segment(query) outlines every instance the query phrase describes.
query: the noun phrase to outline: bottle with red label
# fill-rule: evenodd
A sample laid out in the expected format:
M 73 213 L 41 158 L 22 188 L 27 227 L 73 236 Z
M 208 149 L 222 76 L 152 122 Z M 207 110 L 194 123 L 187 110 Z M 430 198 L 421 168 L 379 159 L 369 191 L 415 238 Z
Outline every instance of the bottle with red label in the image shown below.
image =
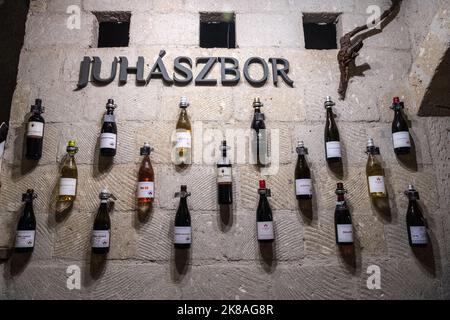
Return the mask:
M 343 183 L 337 183 L 336 196 L 337 194 L 337 201 L 335 211 L 335 227 L 336 243 L 341 246 L 345 246 L 352 245 L 354 241 L 353 238 L 353 231 L 352 220 L 351 215 L 345 200 L 344 194 L 348 192 L 344 188 Z
M 36 161 L 40 159 L 42 155 L 43 143 L 45 121 L 41 114 L 44 113 L 44 108 L 42 105 L 42 99 L 36 99 L 35 104 L 31 106 L 31 115 L 28 121 L 26 139 L 26 151 L 25 156 L 27 159 Z
M 259 242 L 273 242 L 274 238 L 274 231 L 272 211 L 269 203 L 267 198 L 271 196 L 270 189 L 267 189 L 265 180 L 260 180 L 258 192 L 260 196 L 259 202 L 257 210 L 257 238 Z
M 409 154 L 411 150 L 411 140 L 408 125 L 401 111 L 404 109 L 404 103 L 400 101 L 399 97 L 393 97 L 393 104 L 391 108 L 395 113 L 394 118 L 392 124 L 392 136 L 393 140 L 394 152 L 398 155 L 402 155 Z
M 139 205 L 148 204 L 153 203 L 155 195 L 154 176 L 154 171 L 150 159 L 150 154 L 154 149 L 146 142 L 140 150 L 140 155 L 143 156 L 142 162 L 139 170 L 138 179 L 137 199 Z

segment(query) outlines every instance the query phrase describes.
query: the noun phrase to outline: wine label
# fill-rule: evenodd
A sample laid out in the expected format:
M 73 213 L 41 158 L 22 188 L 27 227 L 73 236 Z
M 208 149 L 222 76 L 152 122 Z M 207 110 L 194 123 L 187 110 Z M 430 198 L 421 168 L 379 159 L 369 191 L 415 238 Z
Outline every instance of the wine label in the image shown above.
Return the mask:
M 410 228 L 410 232 L 411 240 L 412 244 L 427 244 L 428 242 L 427 234 L 425 226 L 411 226 Z
M 393 140 L 394 148 L 411 147 L 410 135 L 408 131 L 401 131 L 403 132 L 399 132 L 393 133 Z
M 110 231 L 108 230 L 93 230 L 92 239 L 92 247 L 95 248 L 108 248 L 110 245 Z
M 326 147 L 327 159 L 330 158 L 340 158 L 341 156 L 341 148 L 340 143 L 341 142 L 337 141 L 326 142 Z
M 230 167 L 221 167 L 217 168 L 217 181 L 219 184 L 224 183 L 232 183 L 232 168 Z
M 337 234 L 338 242 L 341 243 L 352 243 L 353 241 L 353 231 L 352 224 L 338 224 L 337 227 Z
M 174 231 L 174 243 L 177 244 L 191 244 L 192 240 L 191 232 L 192 232 L 191 227 L 179 227 L 175 226 Z
M 138 192 L 137 197 L 140 198 L 154 198 L 154 182 L 139 182 L 138 185 Z
M 17 233 L 15 241 L 15 247 L 18 248 L 30 248 L 34 247 L 35 239 L 35 231 L 33 230 L 18 230 Z
M 60 178 L 59 189 L 59 195 L 71 196 L 75 196 L 76 195 L 76 191 L 77 179 L 73 178 Z
M 116 149 L 116 141 L 117 135 L 113 133 L 102 133 L 100 139 L 100 148 L 105 148 Z
M 370 193 L 386 193 L 386 190 L 383 176 L 369 176 L 368 181 L 369 179 L 369 189 Z
M 175 148 L 191 148 L 191 136 L 190 132 L 184 131 L 186 132 L 176 132 L 176 144 Z
M 39 138 L 43 137 L 44 124 L 45 123 L 32 121 L 28 123 L 27 135 L 28 137 Z
M 108 114 L 104 115 L 104 119 L 103 117 L 104 122 L 115 122 L 115 115 L 109 115 Z
M 257 236 L 258 240 L 273 240 L 274 238 L 273 221 L 266 221 L 264 222 L 257 222 Z
M 296 195 L 312 195 L 312 180 L 310 179 L 296 179 Z

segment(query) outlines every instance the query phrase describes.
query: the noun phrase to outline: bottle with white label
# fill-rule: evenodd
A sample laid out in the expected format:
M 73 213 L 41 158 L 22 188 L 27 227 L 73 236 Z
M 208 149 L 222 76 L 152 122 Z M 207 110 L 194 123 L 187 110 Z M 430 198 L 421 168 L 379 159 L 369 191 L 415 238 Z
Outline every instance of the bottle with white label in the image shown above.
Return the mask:
M 36 224 L 36 220 L 33 207 L 33 201 L 37 196 L 32 189 L 28 189 L 26 193 L 22 195 L 22 201 L 25 202 L 25 205 L 22 216 L 20 217 L 17 229 L 15 240 L 15 252 L 22 253 L 31 253 L 34 249 L 35 244 Z
M 332 100 L 328 95 L 324 104 L 326 111 L 326 121 L 324 138 L 325 146 L 325 151 L 326 159 L 328 163 L 332 163 L 341 162 L 342 158 L 339 130 L 335 122 L 332 108 L 335 104 Z
M 406 121 L 403 116 L 402 111 L 404 108 L 404 103 L 400 101 L 399 97 L 393 97 L 393 104 L 391 109 L 394 110 L 395 114 L 392 124 L 392 137 L 393 141 L 394 151 L 397 155 L 402 155 L 409 154 L 411 150 L 411 140 L 408 125 Z
M 69 140 L 66 150 L 67 152 L 61 171 L 59 182 L 59 191 L 58 202 L 74 202 L 76 197 L 77 191 L 78 174 L 77 167 L 74 156 L 78 151 L 75 140 Z
M 230 161 L 227 155 L 227 151 L 228 147 L 227 146 L 226 141 L 222 141 L 221 150 L 222 154 L 217 164 L 217 173 L 218 195 L 218 201 L 219 205 L 227 205 L 232 204 L 233 200 L 232 195 L 232 166 Z
M 304 145 L 303 141 L 300 141 L 296 150 L 298 157 L 295 170 L 295 184 L 296 198 L 299 200 L 308 200 L 312 199 L 313 194 L 312 189 L 312 183 L 311 174 L 305 155 L 309 154 L 308 153 L 308 149 Z
M 352 220 L 351 215 L 346 203 L 344 194 L 347 192 L 344 188 L 343 183 L 338 183 L 336 191 L 337 200 L 334 218 L 335 222 L 335 227 L 336 243 L 341 246 L 353 245 L 353 231 Z
M 107 189 L 103 189 L 100 193 L 99 196 L 101 203 L 97 214 L 94 223 L 91 244 L 93 254 L 108 254 L 110 247 L 111 223 L 109 213 L 109 203 L 110 199 L 117 200 L 113 194 L 109 193 Z
M 192 241 L 192 234 L 191 219 L 187 203 L 187 197 L 191 195 L 191 193 L 187 192 L 187 186 L 182 184 L 180 192 L 175 193 L 175 197 L 179 197 L 180 201 L 178 209 L 175 217 L 174 228 L 174 244 L 175 248 L 180 249 L 186 249 L 190 248 Z
M 427 234 L 426 221 L 419 206 L 417 202 L 420 198 L 419 199 L 419 194 L 412 185 L 409 185 L 408 190 L 404 193 L 408 196 L 409 201 L 406 218 L 408 234 L 409 243 L 411 247 L 425 247 L 428 243 L 428 238 Z
M 379 148 L 375 146 L 372 138 L 368 138 L 366 153 L 368 154 L 368 158 L 366 166 L 366 173 L 368 186 L 369 196 L 372 198 L 385 198 L 387 195 L 385 184 L 384 171 L 382 166 L 380 162 L 377 157 L 380 153 Z
M 44 130 L 45 122 L 42 113 L 44 113 L 44 108 L 42 105 L 42 99 L 36 99 L 35 104 L 31 106 L 31 115 L 28 120 L 26 138 L 26 151 L 25 156 L 27 159 L 36 161 L 40 159 L 42 155 L 43 145 Z
M 112 157 L 116 155 L 117 145 L 117 127 L 115 118 L 114 111 L 117 107 L 113 99 L 108 99 L 106 106 L 107 113 L 104 115 L 100 138 L 100 155 L 106 157 Z
M 175 150 L 176 158 L 175 160 L 177 165 L 184 165 L 191 164 L 192 158 L 192 130 L 191 125 L 186 109 L 189 105 L 188 101 L 186 97 L 181 97 L 179 106 L 181 110 L 179 116 L 176 127 L 175 140 Z
M 274 227 L 272 211 L 269 203 L 267 198 L 271 196 L 270 189 L 267 189 L 265 180 L 260 180 L 258 192 L 260 196 L 257 211 L 257 216 L 256 220 L 257 224 L 257 238 L 259 242 L 274 242 Z
M 150 159 L 150 154 L 154 149 L 146 142 L 140 150 L 140 155 L 143 156 L 142 162 L 139 170 L 138 179 L 138 184 L 137 195 L 138 205 L 144 205 L 149 204 L 153 202 L 155 197 L 154 172 Z

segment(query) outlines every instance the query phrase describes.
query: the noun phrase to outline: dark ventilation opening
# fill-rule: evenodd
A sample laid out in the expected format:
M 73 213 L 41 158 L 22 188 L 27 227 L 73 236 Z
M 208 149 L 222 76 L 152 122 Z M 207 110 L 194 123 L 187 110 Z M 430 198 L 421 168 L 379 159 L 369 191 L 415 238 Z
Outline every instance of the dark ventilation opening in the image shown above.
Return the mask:
M 304 13 L 303 16 L 303 24 L 305 43 L 305 49 L 326 50 L 337 49 L 337 27 L 338 19 L 340 14 L 332 13 Z
M 200 47 L 205 48 L 236 48 L 235 37 L 235 14 L 231 12 L 226 13 L 220 12 L 206 12 L 204 13 L 200 13 Z
M 25 27 L 29 6 L 29 0 L 24 1 L 10 0 L 0 0 L 0 45 L 1 51 L 0 68 L 1 72 L 0 81 L 0 124 L 3 122 L 9 122 L 10 116 L 11 104 L 16 86 L 17 77 L 20 54 L 23 45 L 25 33 Z
M 115 47 L 127 47 L 129 44 L 129 35 L 131 12 L 93 12 L 97 18 L 98 22 L 98 48 Z

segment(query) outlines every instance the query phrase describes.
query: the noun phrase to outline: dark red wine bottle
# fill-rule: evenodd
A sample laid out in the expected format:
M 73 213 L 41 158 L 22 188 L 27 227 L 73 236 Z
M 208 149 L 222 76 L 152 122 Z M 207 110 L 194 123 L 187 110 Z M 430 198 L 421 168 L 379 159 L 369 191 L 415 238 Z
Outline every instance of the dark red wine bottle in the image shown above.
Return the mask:
M 113 99 L 109 99 L 106 105 L 107 112 L 104 116 L 100 139 L 100 155 L 107 157 L 112 157 L 116 155 L 117 145 L 117 127 L 115 118 L 114 111 L 117 106 Z
M 409 185 L 408 189 L 405 193 L 409 199 L 409 203 L 407 211 L 406 220 L 407 224 L 408 234 L 409 243 L 411 247 L 423 247 L 428 245 L 428 239 L 426 227 L 426 222 L 421 210 L 417 202 L 420 198 L 419 199 L 419 194 L 412 185 Z
M 339 245 L 353 245 L 353 231 L 352 220 L 351 215 L 346 203 L 344 194 L 347 192 L 344 188 L 343 183 L 338 183 L 336 191 L 337 201 L 335 211 L 335 227 L 336 243 Z
M 252 131 L 251 146 L 252 163 L 253 163 L 260 167 L 264 167 L 269 164 L 268 149 L 268 144 L 266 127 L 265 122 L 265 115 L 260 111 L 263 106 L 259 98 L 255 98 L 253 104 L 254 114 L 251 126 Z
M 182 184 L 180 192 L 175 194 L 175 197 L 179 197 L 180 201 L 178 209 L 175 217 L 174 238 L 174 244 L 175 248 L 182 249 L 186 249 L 190 248 L 192 241 L 192 234 L 191 219 L 187 203 L 187 197 L 191 195 L 187 190 L 187 186 Z
M 312 183 L 311 174 L 305 155 L 309 154 L 308 153 L 308 149 L 304 147 L 303 141 L 300 141 L 296 150 L 298 155 L 295 171 L 295 182 L 296 198 L 299 200 L 307 200 L 312 199 Z
M 115 200 L 117 199 L 105 189 L 103 189 L 99 196 L 101 203 L 94 222 L 92 237 L 92 252 L 95 254 L 105 254 L 109 253 L 110 247 L 111 226 L 111 222 L 109 214 L 109 208 L 108 203 L 111 198 Z
M 404 108 L 404 103 L 399 101 L 401 100 L 397 97 L 393 97 L 393 104 L 391 108 L 395 113 L 394 118 L 392 124 L 392 135 L 394 148 L 394 152 L 398 155 L 402 155 L 409 154 L 411 149 L 411 142 L 409 129 L 406 121 L 403 116 L 402 111 Z
M 274 232 L 272 211 L 269 203 L 267 197 L 270 197 L 270 189 L 267 189 L 265 180 L 259 180 L 259 188 L 258 192 L 260 196 L 259 202 L 257 210 L 257 238 L 259 242 L 273 242 L 274 238 Z
M 40 159 L 42 155 L 43 145 L 44 129 L 45 123 L 44 119 L 41 114 L 44 113 L 44 108 L 41 99 L 36 99 L 35 104 L 31 106 L 31 115 L 28 120 L 26 139 L 26 150 L 25 157 L 30 160 L 34 160 L 36 161 Z
M 35 244 L 36 224 L 36 220 L 33 207 L 33 200 L 37 197 L 33 189 L 28 189 L 26 193 L 22 195 L 22 201 L 26 203 L 22 215 L 19 220 L 15 242 L 15 252 L 22 253 L 29 253 L 33 252 Z
M 227 205 L 232 204 L 233 199 L 232 196 L 232 166 L 230 161 L 227 155 L 227 146 L 226 141 L 222 141 L 221 149 L 222 155 L 217 164 L 217 173 L 218 195 L 218 203 L 221 205 Z

